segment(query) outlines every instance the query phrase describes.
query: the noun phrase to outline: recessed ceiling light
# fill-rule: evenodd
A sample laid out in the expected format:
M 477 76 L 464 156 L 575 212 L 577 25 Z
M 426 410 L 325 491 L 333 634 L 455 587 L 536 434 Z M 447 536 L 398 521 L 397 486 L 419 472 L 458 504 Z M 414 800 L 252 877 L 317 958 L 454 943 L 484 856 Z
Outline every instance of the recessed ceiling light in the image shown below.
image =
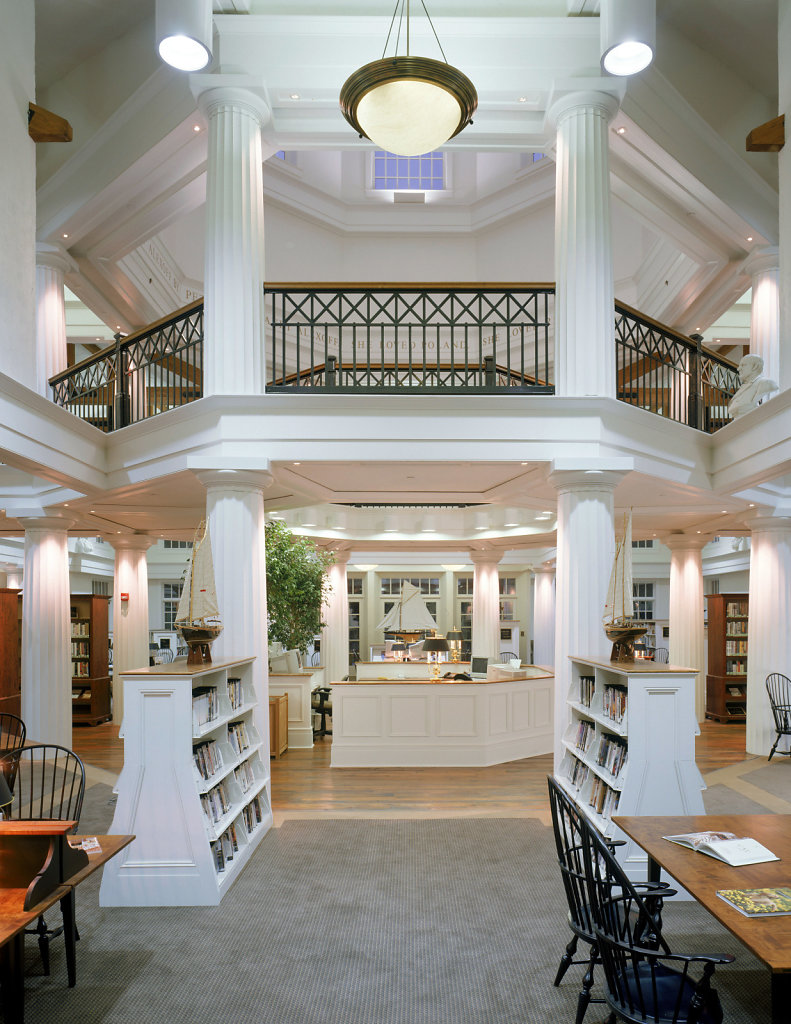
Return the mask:
M 293 100 L 299 100 L 300 98 L 300 94 L 298 93 L 291 93 L 289 97 Z
M 698 534 L 701 534 L 701 531 L 699 530 L 695 532 Z
M 621 126 L 616 129 L 616 133 L 620 135 L 622 135 L 626 133 L 626 128 L 622 126 Z
M 65 240 L 66 239 L 69 237 L 68 233 L 63 233 L 62 236 Z
M 95 339 L 98 343 L 101 339 L 100 337 L 96 337 Z
M 193 127 L 193 131 L 197 133 L 201 131 L 201 126 L 198 124 L 194 124 Z
M 756 506 L 752 503 L 750 503 L 748 507 L 751 508 L 755 507 Z
M 527 102 L 527 97 L 523 96 L 521 96 L 518 98 L 518 102 L 523 103 Z
M 753 236 L 747 236 L 747 239 L 745 239 L 749 242 L 752 242 L 753 240 Z
M 522 466 L 526 466 L 529 464 L 526 462 L 521 462 L 520 465 Z
M 64 507 L 68 508 L 69 507 L 69 503 L 64 503 Z
M 722 514 L 727 514 L 727 511 L 729 510 L 721 510 Z
M 298 466 L 302 464 L 300 463 L 302 462 L 296 461 L 292 463 L 294 466 Z

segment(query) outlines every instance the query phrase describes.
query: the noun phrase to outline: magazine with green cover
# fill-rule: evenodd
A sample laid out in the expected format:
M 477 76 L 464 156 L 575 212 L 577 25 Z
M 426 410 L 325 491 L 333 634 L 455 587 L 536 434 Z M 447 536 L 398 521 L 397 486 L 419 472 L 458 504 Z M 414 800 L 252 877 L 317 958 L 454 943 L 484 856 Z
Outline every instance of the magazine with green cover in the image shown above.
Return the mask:
M 750 917 L 769 917 L 791 915 L 791 887 L 776 887 L 778 888 L 739 889 L 720 890 L 716 892 L 718 896 L 745 916 Z

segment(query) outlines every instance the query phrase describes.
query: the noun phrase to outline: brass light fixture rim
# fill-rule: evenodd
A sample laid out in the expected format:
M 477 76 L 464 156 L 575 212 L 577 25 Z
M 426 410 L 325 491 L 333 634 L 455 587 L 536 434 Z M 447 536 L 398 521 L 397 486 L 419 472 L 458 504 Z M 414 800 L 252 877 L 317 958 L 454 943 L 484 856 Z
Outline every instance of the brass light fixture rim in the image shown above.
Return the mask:
M 469 124 L 477 108 L 478 98 L 475 87 L 468 77 L 452 65 L 429 58 L 412 56 L 393 56 L 373 61 L 352 73 L 343 85 L 340 95 L 340 106 L 344 117 L 360 136 L 369 138 L 357 120 L 356 111 L 362 98 L 375 88 L 388 82 L 408 79 L 426 82 L 443 89 L 456 99 L 460 108 L 459 124 L 449 138 L 453 138 Z

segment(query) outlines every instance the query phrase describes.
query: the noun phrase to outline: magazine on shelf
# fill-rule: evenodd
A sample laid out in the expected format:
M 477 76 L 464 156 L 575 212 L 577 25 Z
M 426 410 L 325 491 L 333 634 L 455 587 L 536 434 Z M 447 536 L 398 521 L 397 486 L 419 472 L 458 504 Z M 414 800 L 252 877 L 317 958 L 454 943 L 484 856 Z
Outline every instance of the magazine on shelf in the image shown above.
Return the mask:
M 733 866 L 739 866 L 778 860 L 781 859 L 755 840 L 748 837 L 738 837 L 728 832 L 708 831 L 670 836 L 663 836 L 664 839 L 706 854 Z
M 718 896 L 743 915 L 751 918 L 756 917 L 770 917 L 791 915 L 791 888 L 787 887 L 736 890 L 732 889 L 716 891 Z

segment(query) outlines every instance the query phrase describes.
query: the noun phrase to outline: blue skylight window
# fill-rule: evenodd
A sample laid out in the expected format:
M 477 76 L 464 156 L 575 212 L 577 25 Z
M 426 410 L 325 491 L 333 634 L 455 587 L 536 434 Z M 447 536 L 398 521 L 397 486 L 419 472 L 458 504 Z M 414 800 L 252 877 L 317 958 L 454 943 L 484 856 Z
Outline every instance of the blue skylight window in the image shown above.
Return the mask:
M 374 189 L 415 190 L 444 190 L 444 153 L 436 151 L 413 157 L 400 156 L 384 151 L 379 151 L 374 154 Z

